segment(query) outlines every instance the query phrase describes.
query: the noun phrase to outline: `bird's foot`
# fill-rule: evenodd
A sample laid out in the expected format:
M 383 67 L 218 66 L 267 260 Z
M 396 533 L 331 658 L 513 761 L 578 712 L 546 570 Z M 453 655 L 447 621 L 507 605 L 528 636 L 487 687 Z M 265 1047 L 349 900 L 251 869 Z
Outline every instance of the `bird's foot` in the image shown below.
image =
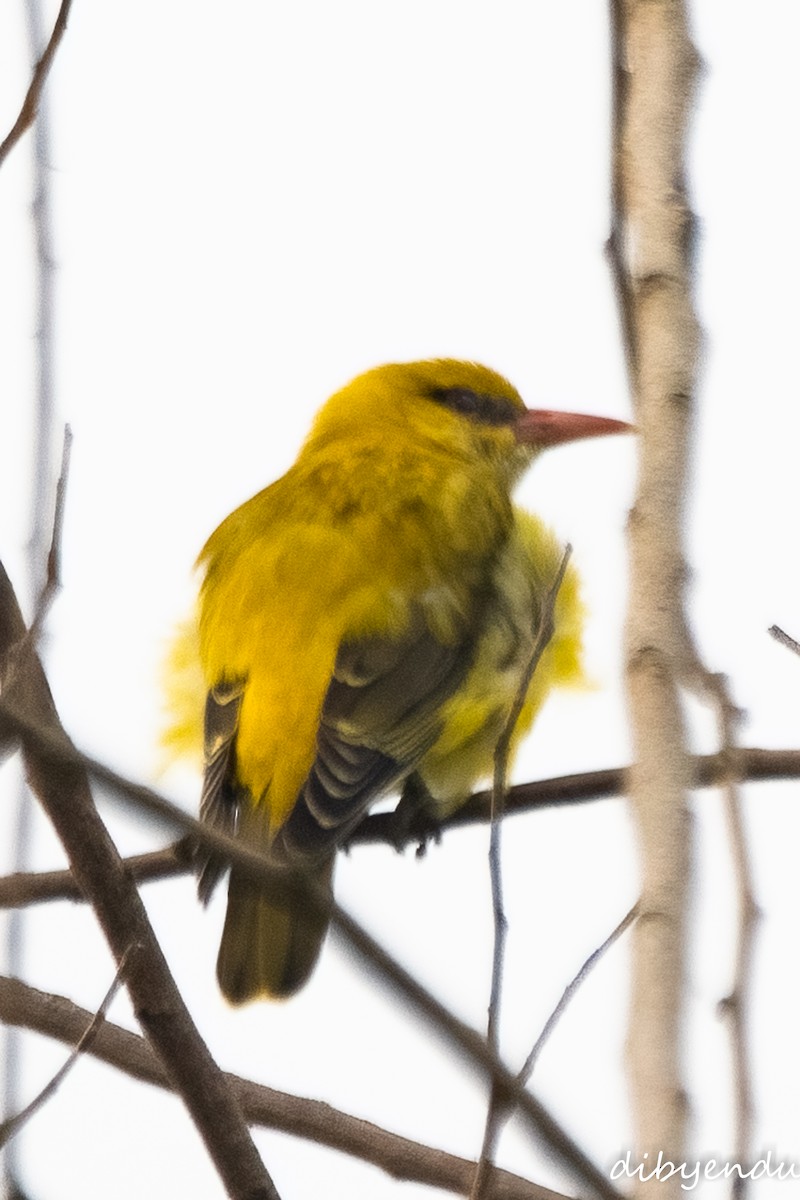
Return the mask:
M 430 793 L 418 775 L 412 775 L 406 782 L 397 805 L 392 815 L 391 839 L 398 852 L 403 852 L 408 844 L 416 842 L 416 858 L 424 857 L 431 842 L 438 844 L 441 840 L 441 825 L 433 813 Z

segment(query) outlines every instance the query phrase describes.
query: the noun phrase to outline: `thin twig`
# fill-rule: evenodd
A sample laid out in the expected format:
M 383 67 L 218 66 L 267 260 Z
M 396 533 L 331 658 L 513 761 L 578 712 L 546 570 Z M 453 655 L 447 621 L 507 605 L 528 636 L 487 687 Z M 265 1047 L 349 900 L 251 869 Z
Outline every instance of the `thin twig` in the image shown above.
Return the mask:
M 752 1150 L 754 1102 L 747 1021 L 751 986 L 756 927 L 760 912 L 754 898 L 754 882 L 746 838 L 739 785 L 745 776 L 742 764 L 744 752 L 736 747 L 736 732 L 744 714 L 732 701 L 726 675 L 708 670 L 703 662 L 688 627 L 683 634 L 686 647 L 685 681 L 699 695 L 713 706 L 717 720 L 721 770 L 719 782 L 722 786 L 729 845 L 737 894 L 737 939 L 731 992 L 719 1002 L 719 1012 L 729 1023 L 734 1085 L 734 1158 L 743 1166 L 749 1163 Z M 733 1193 L 735 1200 L 744 1200 L 747 1189 L 747 1177 L 741 1174 L 734 1178 Z
M 495 765 L 492 798 L 496 816 L 498 806 L 501 811 L 505 801 L 505 779 L 510 745 L 517 722 L 523 709 L 530 685 L 543 653 L 553 636 L 555 603 L 568 565 L 572 550 L 571 544 L 566 544 L 556 576 L 544 600 L 533 651 L 521 680 L 505 726 L 495 749 L 494 761 Z
M 638 914 L 638 905 L 634 905 L 600 946 L 587 958 L 571 981 L 564 990 L 557 1004 L 551 1013 L 516 1078 L 521 1087 L 527 1086 L 541 1051 L 576 993 L 587 977 L 609 950 L 630 926 Z M 476 1173 L 476 1180 L 483 1170 L 487 1185 L 492 1177 L 486 1173 L 488 1163 L 492 1160 L 500 1134 L 514 1112 L 514 1103 L 505 1102 L 500 1094 L 495 1099 L 495 1111 L 491 1122 L 487 1119 L 481 1158 Z M 475 1190 L 473 1185 L 472 1200 Z
M 43 88 L 66 28 L 72 0 L 63 0 L 47 47 L 36 65 L 31 82 L 16 121 L 6 137 L 0 145 L 0 167 L 13 147 L 19 142 L 26 131 L 33 123 L 36 117 Z
M 727 681 L 723 674 L 705 674 L 705 686 L 716 708 L 721 752 L 727 764 L 726 776 L 723 782 L 724 806 L 737 895 L 738 914 L 736 955 L 731 992 L 720 1002 L 719 1012 L 729 1022 L 734 1086 L 734 1161 L 749 1166 L 752 1153 L 754 1100 L 747 1022 L 752 979 L 753 954 L 759 910 L 754 898 L 754 884 L 744 825 L 739 785 L 738 753 L 735 746 L 736 730 L 742 715 L 730 698 Z M 734 1200 L 743 1200 L 747 1190 L 747 1178 L 742 1174 L 733 1177 Z
M 624 245 L 625 233 L 623 179 L 623 146 L 619 132 L 622 126 L 622 116 L 627 100 L 630 81 L 623 34 L 623 0 L 609 0 L 612 66 L 611 112 L 611 128 L 615 135 L 612 141 L 611 190 L 611 228 L 605 249 L 616 297 L 623 352 L 625 356 L 629 390 L 633 396 L 636 392 L 638 369 L 638 337 L 634 311 L 633 289 L 624 265 Z
M 442 1188 L 463 1195 L 468 1193 L 475 1167 L 475 1163 L 411 1140 L 343 1112 L 324 1102 L 284 1093 L 228 1073 L 226 1078 L 249 1124 L 283 1132 L 350 1155 L 383 1170 L 396 1179 Z M 40 992 L 15 979 L 0 977 L 0 1020 L 69 1043 L 79 1037 L 91 1015 L 64 997 Z M 138 1080 L 174 1092 L 174 1086 L 145 1038 L 109 1022 L 104 1022 L 89 1050 L 89 1054 Z M 548 1189 L 500 1169 L 492 1176 L 492 1200 L 566 1200 Z
M 554 614 L 557 598 L 568 564 L 572 548 L 567 543 L 555 579 L 544 597 L 536 628 L 532 652 L 523 672 L 505 724 L 495 748 L 493 783 L 491 797 L 491 825 L 489 854 L 494 936 L 490 1000 L 488 1013 L 487 1040 L 492 1050 L 499 1056 L 499 1029 L 507 927 L 503 896 L 501 841 L 501 830 L 507 792 L 507 773 L 511 742 L 535 673 L 543 654 L 553 635 L 555 626 Z M 491 1089 L 480 1156 L 471 1193 L 471 1200 L 482 1200 L 486 1196 L 501 1126 L 499 1115 L 503 1099 L 495 1084 Z
M 796 654 L 800 656 L 800 643 L 795 640 L 780 627 L 776 625 L 772 625 L 767 631 L 773 638 Z
M 530 1135 L 589 1191 L 609 1200 L 620 1200 L 620 1193 L 614 1189 L 606 1174 L 595 1166 L 583 1151 L 533 1095 L 520 1087 L 515 1076 L 494 1054 L 483 1037 L 458 1019 L 428 992 L 344 911 L 335 903 L 332 912 L 334 933 L 344 936 L 347 944 L 359 954 L 365 967 L 390 981 L 395 995 L 399 991 L 440 1035 L 468 1062 L 479 1065 L 503 1095 L 508 1095 L 518 1107 L 519 1114 Z
M 638 904 L 635 904 L 600 946 L 595 949 L 582 965 L 579 970 L 565 989 L 532 1048 L 518 1076 L 520 1082 L 524 1087 L 528 1083 L 542 1050 L 575 994 L 587 977 L 609 950 L 630 926 L 638 915 Z
M 52 457 L 56 402 L 55 397 L 56 257 L 52 204 L 49 106 L 37 95 L 30 109 L 36 117 L 33 140 L 30 216 L 33 235 L 36 319 L 35 332 L 35 381 L 32 399 L 33 441 L 29 476 L 31 481 L 29 527 L 26 551 L 29 595 L 34 599 L 40 594 L 45 568 L 47 522 L 52 482 Z M 18 783 L 12 839 L 15 869 L 21 872 L 29 866 L 33 823 L 33 799 L 22 778 Z M 0 1053 L 2 1065 L 2 1115 L 11 1116 L 20 1106 L 21 1047 L 13 1029 L 5 1032 L 4 1053 Z M 45 39 L 41 0 L 26 0 L 25 7 L 29 53 L 34 72 L 40 71 L 39 94 L 49 65 L 41 57 Z M 11 973 L 21 973 L 25 951 L 24 914 L 14 913 L 8 923 L 5 936 L 7 965 Z M 13 1194 L 18 1188 L 16 1181 L 19 1171 L 17 1144 L 10 1145 L 3 1157 L 6 1189 Z M 38 624 L 34 619 L 35 628 L 29 636 L 38 638 Z M 51 61 L 58 41 L 51 39 Z
M 99 1007 L 84 1030 L 74 1048 L 62 1066 L 34 1099 L 15 1116 L 0 1123 L 0 1148 L 20 1132 L 22 1128 L 55 1094 L 82 1054 L 88 1051 L 104 1021 L 107 1012 L 123 981 L 126 968 L 132 947 L 129 947 L 120 959 L 113 981 Z
M 61 586 L 61 549 L 64 517 L 72 440 L 71 427 L 67 423 L 64 428 L 61 465 L 56 490 L 50 546 L 47 557 L 45 580 L 37 602 L 35 614 L 27 635 L 34 644 L 38 642 L 42 627 L 52 604 Z

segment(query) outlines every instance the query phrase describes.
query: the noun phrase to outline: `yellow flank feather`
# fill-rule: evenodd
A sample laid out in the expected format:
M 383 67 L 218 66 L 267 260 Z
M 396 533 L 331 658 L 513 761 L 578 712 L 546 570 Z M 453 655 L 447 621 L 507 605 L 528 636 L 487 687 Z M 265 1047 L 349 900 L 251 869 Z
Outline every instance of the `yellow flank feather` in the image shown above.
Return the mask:
M 537 518 L 511 507 L 510 492 L 519 475 L 545 444 L 620 430 L 622 424 L 568 414 L 530 412 L 509 382 L 485 367 L 451 359 L 381 367 L 354 380 L 322 408 L 293 468 L 231 514 L 210 537 L 199 559 L 203 574 L 197 620 L 181 631 L 170 664 L 174 720 L 166 740 L 177 749 L 191 747 L 205 727 L 206 772 L 200 816 L 263 848 L 290 872 L 311 873 L 322 887 L 330 887 L 333 854 L 377 796 L 408 784 L 436 815 L 457 807 L 492 770 L 493 751 L 530 656 L 541 602 L 558 570 L 562 548 Z M 325 929 L 303 909 L 293 888 L 279 904 L 233 869 L 218 973 L 224 993 L 236 1003 L 258 995 L 286 996 L 301 986 L 314 966 Z M 576 572 L 570 567 L 557 599 L 555 634 L 536 671 L 515 734 L 515 745 L 552 687 L 581 681 L 581 610 Z M 223 867 L 212 859 L 201 862 L 200 892 L 206 899 Z
M 536 516 L 516 508 L 514 527 L 495 570 L 498 601 L 494 614 L 481 639 L 473 665 L 464 683 L 442 707 L 442 732 L 418 768 L 433 800 L 437 817 L 444 817 L 467 799 L 477 784 L 489 780 L 493 771 L 495 747 L 506 725 L 510 709 L 517 698 L 521 677 L 532 657 L 542 601 L 557 576 L 564 550 L 553 534 Z M 528 730 L 552 687 L 581 687 L 586 684 L 582 663 L 582 631 L 584 614 L 577 571 L 570 563 L 560 587 L 554 611 L 554 634 L 541 656 L 512 736 L 509 757 L 511 764 L 521 738 Z
M 172 640 L 163 668 L 163 684 L 165 704 L 168 720 L 161 737 L 161 743 L 168 757 L 190 759 L 198 763 L 202 761 L 204 748 L 203 731 L 203 713 L 206 691 L 205 676 L 200 658 L 198 616 L 193 616 L 180 623 Z

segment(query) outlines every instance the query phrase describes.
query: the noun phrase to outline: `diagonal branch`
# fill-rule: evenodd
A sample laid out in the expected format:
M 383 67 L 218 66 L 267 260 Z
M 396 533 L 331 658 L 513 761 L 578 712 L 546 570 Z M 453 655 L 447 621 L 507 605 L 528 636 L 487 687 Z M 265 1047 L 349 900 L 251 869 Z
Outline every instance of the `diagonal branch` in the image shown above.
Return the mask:
M 66 423 L 63 435 L 61 468 L 57 482 L 50 545 L 47 556 L 45 580 L 37 604 L 33 620 L 26 636 L 34 646 L 38 644 L 41 631 L 50 609 L 61 586 L 61 571 L 62 537 L 72 440 L 71 427 Z
M 392 1133 L 362 1119 L 348 1115 L 321 1101 L 293 1096 L 227 1073 L 226 1079 L 237 1100 L 248 1123 L 308 1139 L 374 1165 L 395 1178 L 467 1194 L 476 1164 Z M 91 1014 L 63 997 L 42 993 L 17 980 L 0 977 L 0 1021 L 30 1030 L 72 1044 L 91 1020 Z M 95 1057 L 143 1082 L 174 1091 L 174 1085 L 145 1039 L 110 1022 L 103 1023 L 87 1050 Z M 492 1200 L 566 1200 L 555 1192 L 505 1171 L 497 1170 L 492 1175 Z
M 601 944 L 590 954 L 566 987 L 536 1040 L 519 1074 L 520 1082 L 527 1084 L 543 1049 L 574 996 L 586 979 L 610 949 L 634 922 L 638 915 L 638 903 L 633 906 Z
M 77 882 L 91 901 L 118 965 L 132 944 L 135 948 L 127 964 L 127 984 L 136 1014 L 191 1114 L 230 1196 L 242 1200 L 277 1200 L 278 1195 L 252 1141 L 236 1101 L 194 1025 L 170 973 L 139 896 L 95 808 L 86 773 L 79 762 L 67 764 L 26 742 L 23 751 L 28 778 L 63 843 Z M 8 577 L 0 567 L 0 678 L 3 707 L 27 714 L 44 729 L 50 742 L 67 750 L 73 749 L 61 726 L 43 670 L 31 644 Z
M 43 88 L 66 28 L 72 0 L 62 0 L 49 42 L 34 70 L 33 76 L 18 116 L 12 128 L 0 145 L 0 167 L 9 153 L 35 121 Z
M 800 656 L 800 644 L 780 627 L 776 625 L 772 625 L 767 632 L 777 641 Z

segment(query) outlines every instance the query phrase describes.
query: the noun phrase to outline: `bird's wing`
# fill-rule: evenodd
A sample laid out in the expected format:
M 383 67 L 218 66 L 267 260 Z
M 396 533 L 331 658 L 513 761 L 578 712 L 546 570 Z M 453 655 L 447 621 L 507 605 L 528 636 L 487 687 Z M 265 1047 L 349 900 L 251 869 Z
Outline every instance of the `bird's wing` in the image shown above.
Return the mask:
M 405 636 L 399 639 L 372 636 L 341 645 L 322 708 L 317 734 L 315 759 L 290 814 L 272 844 L 273 855 L 288 862 L 314 864 L 332 852 L 347 836 L 372 802 L 408 776 L 440 733 L 442 703 L 457 689 L 470 667 L 473 655 L 474 633 L 465 630 L 461 638 L 445 644 L 432 634 L 419 613 Z M 235 833 L 243 794 L 236 781 L 236 731 L 246 680 L 216 685 L 207 695 L 205 715 L 205 769 L 200 808 L 201 819 L 227 835 Z M 199 897 L 206 902 L 225 868 L 218 856 L 197 853 Z
M 217 830 L 231 836 L 235 833 L 240 799 L 235 780 L 235 739 L 244 688 L 243 681 L 216 685 L 207 693 L 204 720 L 205 767 L 200 804 L 200 819 Z M 195 863 L 198 874 L 198 893 L 202 902 L 206 903 L 225 868 L 225 862 L 214 854 L 207 853 L 201 849 L 196 852 Z
M 315 760 L 296 803 L 275 842 L 291 861 L 315 862 L 345 839 L 373 800 L 408 776 L 440 733 L 440 706 L 460 684 L 471 663 L 474 637 L 466 635 L 451 644 L 444 644 L 431 633 L 420 616 L 404 639 L 373 637 L 341 645 L 322 710 L 317 736 Z

